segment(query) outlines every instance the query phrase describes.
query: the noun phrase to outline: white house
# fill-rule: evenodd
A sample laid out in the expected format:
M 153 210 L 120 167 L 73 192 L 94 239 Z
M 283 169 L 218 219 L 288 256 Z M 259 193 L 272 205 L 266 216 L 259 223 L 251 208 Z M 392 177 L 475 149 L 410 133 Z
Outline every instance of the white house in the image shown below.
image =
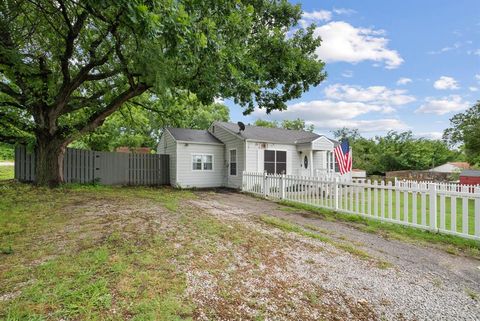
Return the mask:
M 243 131 L 238 124 L 226 122 L 214 122 L 208 130 L 199 130 L 175 128 L 166 128 L 162 134 L 158 148 L 158 154 L 168 154 L 170 158 L 170 177 L 171 185 L 187 188 L 192 187 L 223 187 L 240 188 L 242 183 L 242 171 L 276 173 L 280 174 L 310 176 L 339 175 L 334 156 L 333 151 L 338 142 L 324 136 L 304 131 L 260 127 L 247 125 Z

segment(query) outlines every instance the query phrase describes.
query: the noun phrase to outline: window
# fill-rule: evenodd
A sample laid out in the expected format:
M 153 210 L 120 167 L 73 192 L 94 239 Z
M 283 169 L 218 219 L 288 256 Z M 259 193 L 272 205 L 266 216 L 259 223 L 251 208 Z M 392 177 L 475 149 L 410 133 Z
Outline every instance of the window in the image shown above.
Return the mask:
M 304 168 L 307 169 L 308 169 L 308 158 L 305 154 L 304 159 Z
M 197 171 L 209 171 L 213 170 L 213 155 L 199 154 L 194 154 L 196 155 L 192 155 L 192 170 Z
M 264 170 L 269 174 L 285 174 L 286 172 L 286 151 L 285 151 L 264 150 Z
M 236 153 L 237 151 L 236 149 L 232 149 L 231 148 L 229 157 L 230 161 L 230 169 L 229 174 L 232 176 L 236 176 L 237 174 L 237 157 Z

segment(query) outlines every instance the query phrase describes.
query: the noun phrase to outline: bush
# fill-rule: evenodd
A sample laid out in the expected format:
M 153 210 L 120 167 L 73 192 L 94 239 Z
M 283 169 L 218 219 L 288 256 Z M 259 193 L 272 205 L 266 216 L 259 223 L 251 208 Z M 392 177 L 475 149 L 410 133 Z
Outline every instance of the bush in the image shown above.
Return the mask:
M 4 143 L 0 143 L 0 160 L 13 160 L 14 158 L 14 148 L 12 145 Z

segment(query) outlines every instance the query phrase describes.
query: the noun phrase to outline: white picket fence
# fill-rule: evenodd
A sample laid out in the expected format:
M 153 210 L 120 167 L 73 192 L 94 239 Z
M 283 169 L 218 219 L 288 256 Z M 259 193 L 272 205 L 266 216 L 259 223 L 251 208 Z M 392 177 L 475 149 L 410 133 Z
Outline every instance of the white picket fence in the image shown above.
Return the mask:
M 267 197 L 301 203 L 380 220 L 463 237 L 473 239 L 480 240 L 480 187 L 445 188 L 434 183 L 418 182 L 411 184 L 391 183 L 364 181 L 341 182 L 337 180 L 324 180 L 318 177 L 305 177 L 286 175 L 268 175 L 264 173 L 250 172 L 243 172 L 242 191 Z

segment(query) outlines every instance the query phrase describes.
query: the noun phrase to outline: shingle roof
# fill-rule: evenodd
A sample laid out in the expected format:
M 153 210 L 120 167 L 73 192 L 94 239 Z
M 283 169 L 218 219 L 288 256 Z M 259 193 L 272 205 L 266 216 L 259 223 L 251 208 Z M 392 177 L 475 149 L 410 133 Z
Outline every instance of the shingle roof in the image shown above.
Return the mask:
M 268 142 L 287 143 L 293 144 L 300 143 L 306 143 L 311 142 L 322 136 L 315 133 L 299 130 L 291 130 L 279 128 L 271 128 L 248 125 L 245 126 L 245 130 L 240 132 L 238 125 L 239 124 L 227 122 L 215 122 L 215 125 L 218 125 L 236 134 L 243 139 L 250 139 Z M 331 139 L 327 138 L 335 144 L 337 142 Z
M 460 175 L 461 176 L 478 177 L 480 177 L 480 170 L 463 170 Z
M 179 141 L 192 142 L 203 143 L 207 143 L 224 144 L 206 130 L 187 129 L 183 128 L 166 128 L 174 138 L 175 140 Z

